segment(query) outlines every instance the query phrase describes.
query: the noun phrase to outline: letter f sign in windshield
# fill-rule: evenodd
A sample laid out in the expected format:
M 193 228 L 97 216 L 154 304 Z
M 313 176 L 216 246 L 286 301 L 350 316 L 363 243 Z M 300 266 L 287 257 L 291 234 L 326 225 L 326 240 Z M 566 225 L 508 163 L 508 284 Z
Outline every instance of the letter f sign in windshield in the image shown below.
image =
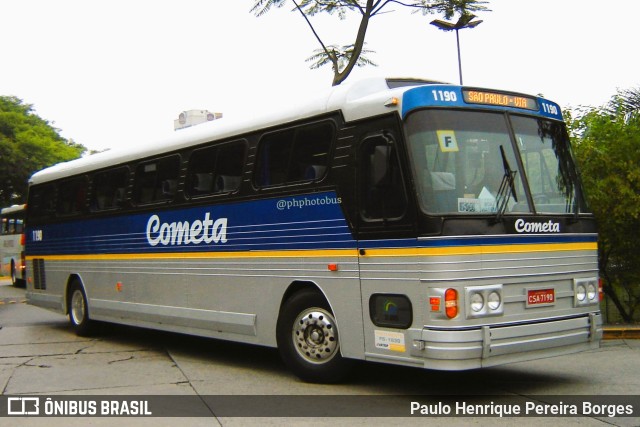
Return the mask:
M 456 136 L 454 130 L 438 130 L 437 135 L 441 152 L 455 152 L 459 151 Z

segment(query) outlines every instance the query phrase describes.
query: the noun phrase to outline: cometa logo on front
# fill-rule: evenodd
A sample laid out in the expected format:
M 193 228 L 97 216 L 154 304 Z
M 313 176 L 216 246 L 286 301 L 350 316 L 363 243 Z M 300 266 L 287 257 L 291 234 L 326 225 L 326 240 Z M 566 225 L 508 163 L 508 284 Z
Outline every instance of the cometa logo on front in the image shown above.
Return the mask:
M 515 221 L 515 228 L 516 232 L 521 233 L 560 233 L 560 224 L 551 220 L 544 222 L 528 222 L 521 218 Z
M 196 220 L 191 223 L 187 221 L 179 221 L 170 223 L 162 222 L 159 216 L 154 214 L 148 220 L 146 228 L 146 237 L 148 242 L 151 246 L 164 245 L 162 246 L 175 245 L 184 245 L 205 243 L 210 244 L 227 243 L 227 218 L 220 218 L 214 221 L 210 218 L 210 213 L 206 212 L 203 220 Z

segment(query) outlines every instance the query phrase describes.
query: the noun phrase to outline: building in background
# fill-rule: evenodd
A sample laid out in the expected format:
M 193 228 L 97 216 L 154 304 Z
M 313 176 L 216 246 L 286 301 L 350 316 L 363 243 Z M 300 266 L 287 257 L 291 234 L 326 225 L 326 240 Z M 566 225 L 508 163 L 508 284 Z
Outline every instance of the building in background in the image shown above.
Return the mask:
M 174 120 L 174 130 L 177 130 L 186 128 L 203 123 L 208 121 L 212 121 L 216 119 L 222 118 L 222 113 L 213 113 L 206 110 L 188 110 L 180 113 L 178 119 Z

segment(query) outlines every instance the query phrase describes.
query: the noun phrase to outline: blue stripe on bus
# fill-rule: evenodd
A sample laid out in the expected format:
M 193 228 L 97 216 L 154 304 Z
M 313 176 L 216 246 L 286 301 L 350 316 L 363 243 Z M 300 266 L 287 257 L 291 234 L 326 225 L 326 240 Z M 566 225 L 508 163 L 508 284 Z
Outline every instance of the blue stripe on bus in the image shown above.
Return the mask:
M 463 236 L 421 239 L 417 238 L 356 241 L 351 233 L 335 193 L 329 192 L 310 195 L 187 208 L 83 220 L 48 225 L 27 232 L 27 256 L 105 254 L 149 254 L 203 252 L 230 252 L 300 250 L 426 248 L 501 246 L 549 244 L 596 243 L 596 235 L 553 234 L 481 236 Z
M 32 256 L 52 254 L 61 255 L 82 254 L 198 252 L 306 249 L 356 249 L 356 243 L 347 224 L 337 196 L 332 192 L 309 195 L 169 210 L 161 210 L 135 214 L 57 223 L 31 229 L 27 234 L 27 255 Z

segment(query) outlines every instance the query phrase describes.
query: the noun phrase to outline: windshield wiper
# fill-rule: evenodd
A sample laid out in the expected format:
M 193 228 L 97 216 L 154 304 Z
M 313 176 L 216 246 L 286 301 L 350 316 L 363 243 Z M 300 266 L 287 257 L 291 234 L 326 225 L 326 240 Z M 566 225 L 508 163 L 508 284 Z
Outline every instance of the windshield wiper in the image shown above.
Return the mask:
M 517 172 L 511 169 L 506 156 L 503 146 L 499 146 L 503 164 L 504 173 L 496 198 L 496 213 L 495 222 L 499 222 L 501 219 L 508 205 L 509 197 L 508 193 L 510 192 L 516 203 L 518 201 L 515 188 L 515 176 Z

